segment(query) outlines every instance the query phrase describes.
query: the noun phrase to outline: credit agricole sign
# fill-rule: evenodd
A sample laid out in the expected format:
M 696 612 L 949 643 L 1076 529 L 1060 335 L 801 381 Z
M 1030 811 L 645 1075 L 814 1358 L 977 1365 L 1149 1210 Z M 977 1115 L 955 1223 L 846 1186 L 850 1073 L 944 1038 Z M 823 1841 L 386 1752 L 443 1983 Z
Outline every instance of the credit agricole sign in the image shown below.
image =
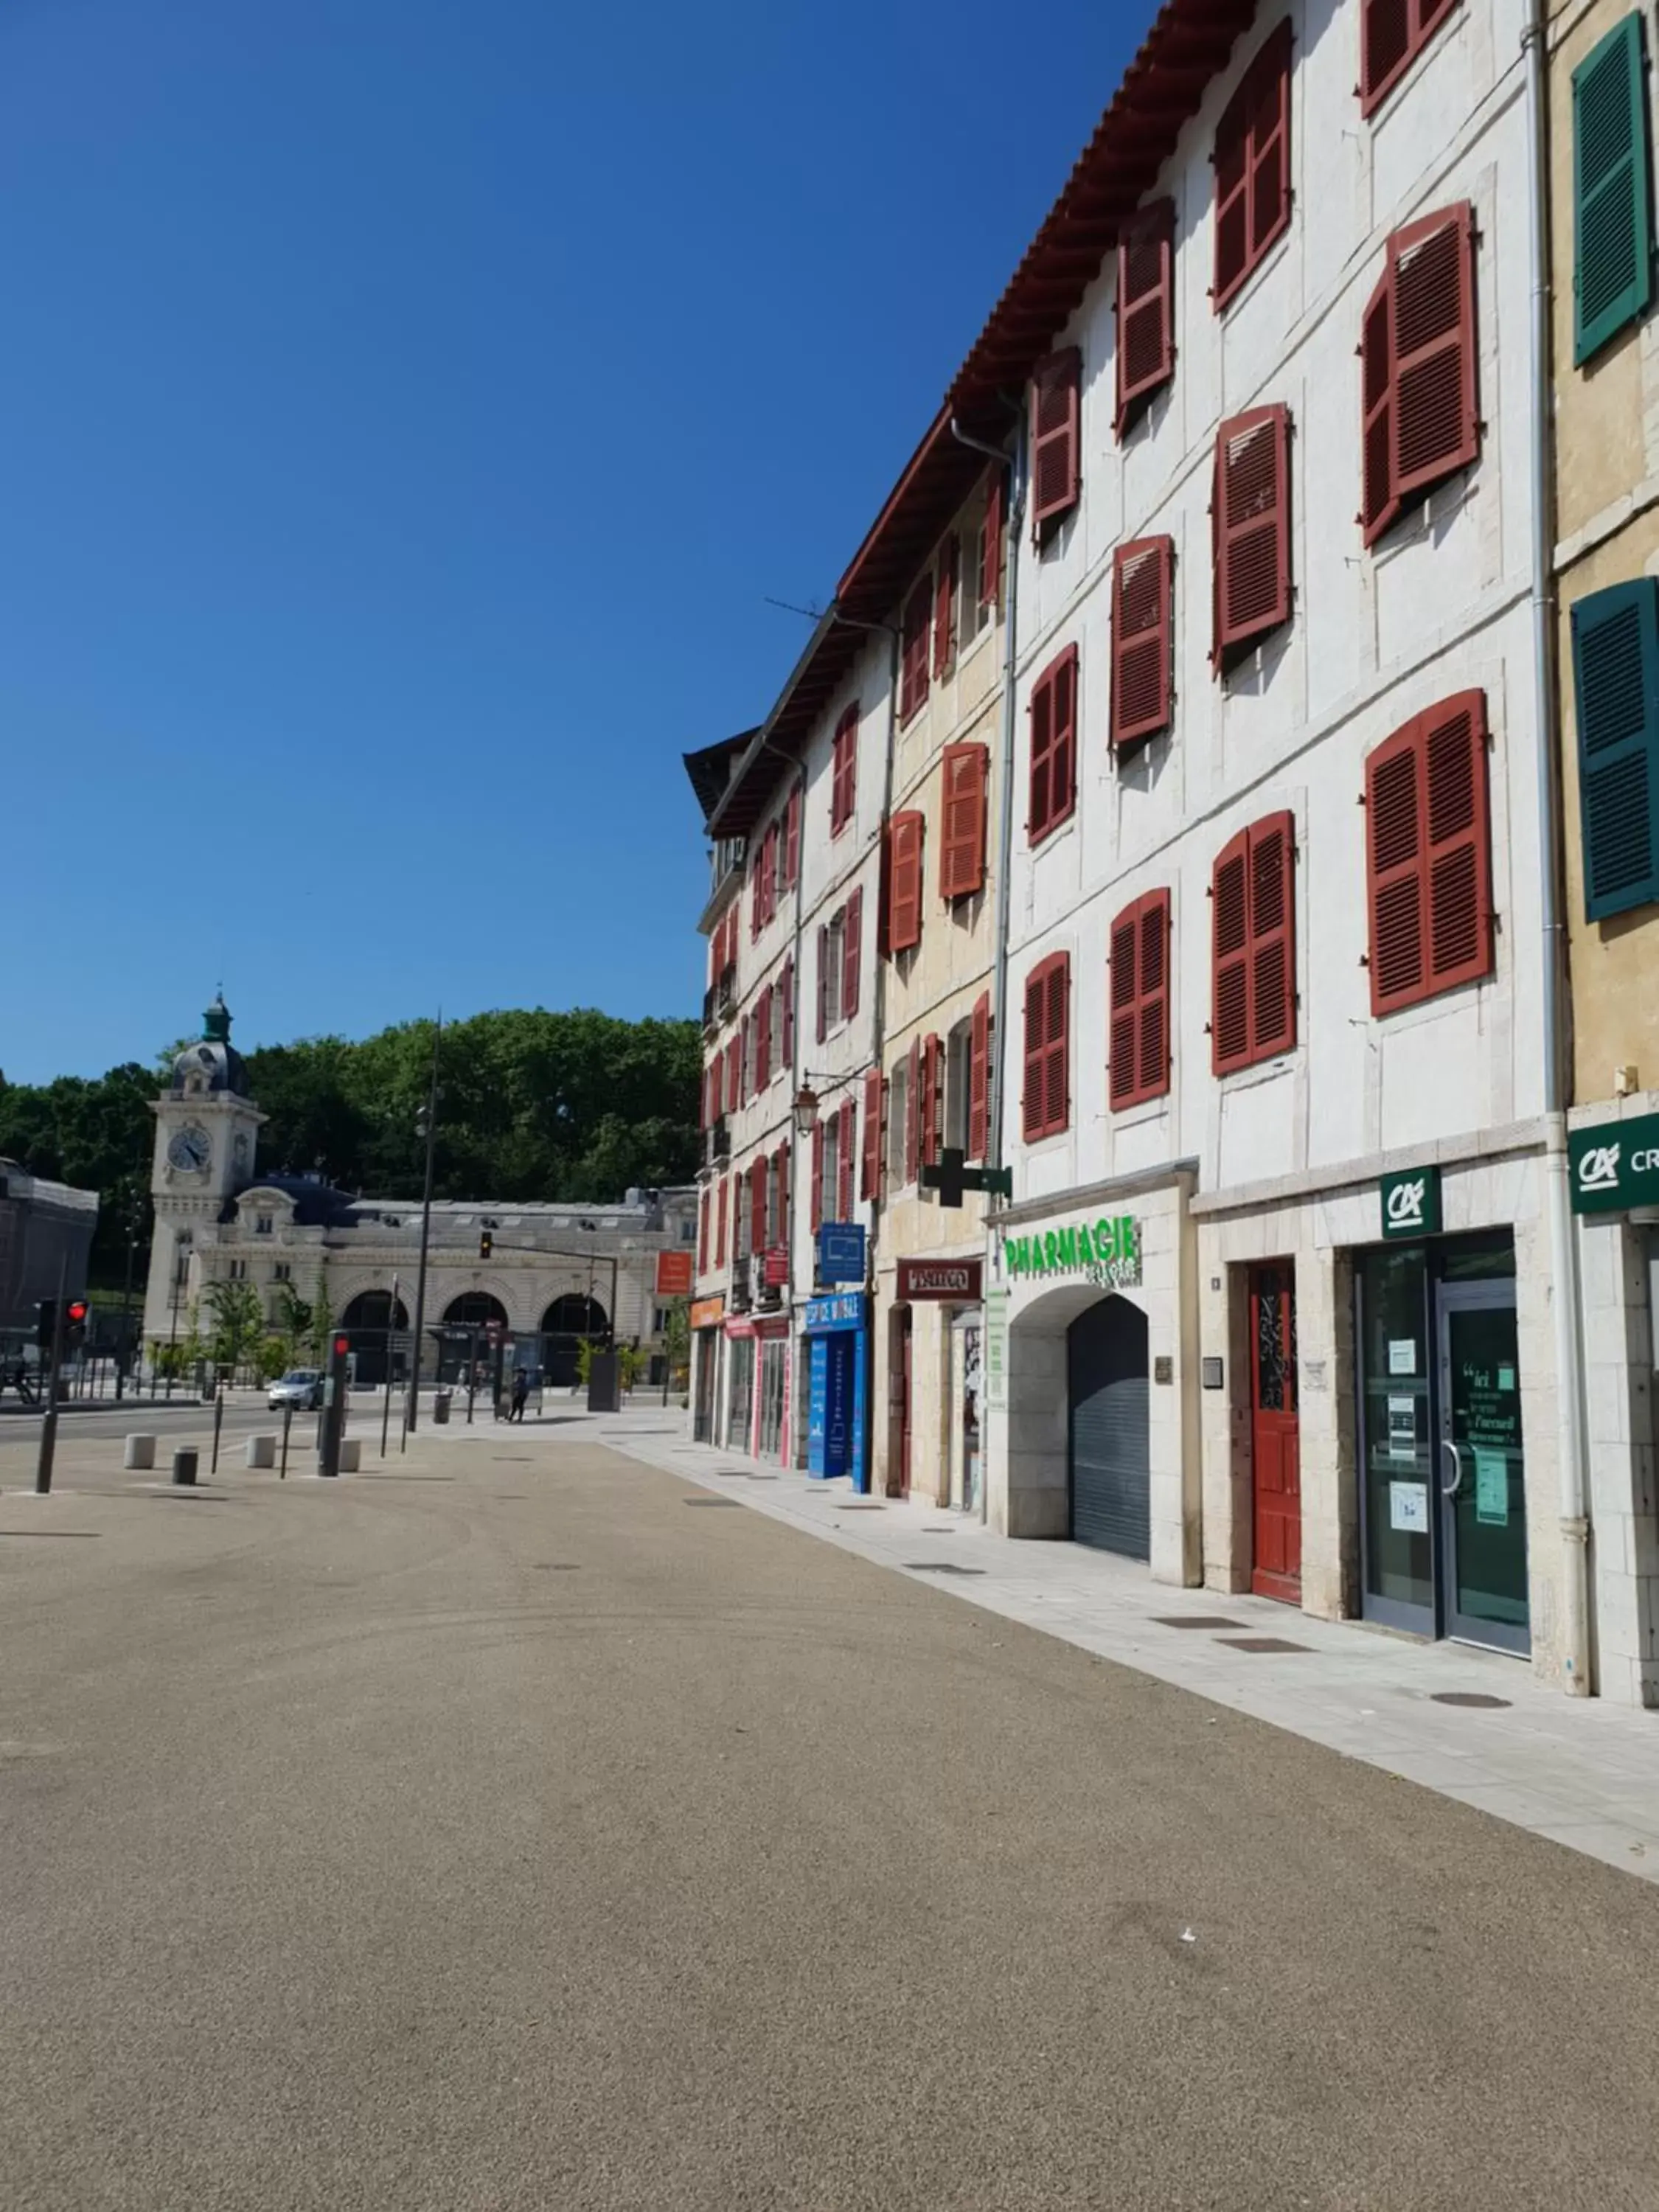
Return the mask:
M 1004 1236 L 1000 1261 L 1005 1275 L 1012 1280 L 1036 1277 L 1080 1276 L 1107 1288 L 1139 1285 L 1141 1279 L 1141 1246 L 1139 1223 L 1133 1216 L 1104 1217 L 1092 1224 L 1082 1224 Z
M 1649 1114 L 1599 1124 L 1569 1133 L 1569 1151 L 1571 1201 L 1575 1212 L 1589 1212 L 1659 1206 L 1659 1116 Z

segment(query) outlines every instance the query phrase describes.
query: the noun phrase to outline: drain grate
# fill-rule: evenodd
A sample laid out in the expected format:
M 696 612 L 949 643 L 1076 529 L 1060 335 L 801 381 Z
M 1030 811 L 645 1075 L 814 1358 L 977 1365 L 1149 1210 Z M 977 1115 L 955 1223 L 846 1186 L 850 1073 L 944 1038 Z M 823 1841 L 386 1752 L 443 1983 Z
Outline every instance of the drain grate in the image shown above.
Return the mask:
M 685 1498 L 683 1503 L 691 1507 L 741 1510 L 739 1501 L 717 1497 L 701 1497 Z
M 532 1564 L 534 1570 L 539 1571 L 580 1571 L 578 1563 L 550 1562 L 535 1562 Z
M 1152 1616 L 1153 1623 L 1176 1630 L 1224 1630 L 1243 1632 L 1248 1625 L 1224 1616 L 1200 1614 L 1179 1616 Z
M 1245 1636 L 1242 1637 L 1218 1637 L 1218 1642 L 1231 1648 L 1257 1654 L 1279 1654 L 1308 1653 L 1312 1648 L 1284 1638 L 1270 1636 L 1256 1637 Z
M 902 1563 L 908 1571 L 962 1577 L 982 1575 L 986 1571 L 961 1565 L 953 1562 L 910 1561 Z
M 884 1510 L 885 1507 L 878 1501 L 853 1498 L 840 1502 L 837 1510 L 856 1512 Z
M 1511 1700 L 1488 1693 L 1462 1692 L 1431 1692 L 1431 1701 L 1455 1708 L 1484 1710 L 1509 1709 L 1512 1704 Z

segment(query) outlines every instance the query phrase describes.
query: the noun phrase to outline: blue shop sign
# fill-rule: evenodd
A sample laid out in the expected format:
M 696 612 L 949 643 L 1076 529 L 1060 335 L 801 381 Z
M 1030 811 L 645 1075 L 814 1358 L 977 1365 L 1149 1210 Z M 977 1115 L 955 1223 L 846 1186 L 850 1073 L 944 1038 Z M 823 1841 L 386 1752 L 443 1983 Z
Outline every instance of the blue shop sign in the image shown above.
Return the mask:
M 824 1283 L 864 1281 L 866 1273 L 866 1232 L 861 1224 L 823 1223 L 817 1231 L 817 1271 L 819 1280 Z
M 866 1296 L 862 1291 L 837 1293 L 808 1300 L 804 1308 L 803 1330 L 807 1334 L 861 1329 L 866 1326 Z

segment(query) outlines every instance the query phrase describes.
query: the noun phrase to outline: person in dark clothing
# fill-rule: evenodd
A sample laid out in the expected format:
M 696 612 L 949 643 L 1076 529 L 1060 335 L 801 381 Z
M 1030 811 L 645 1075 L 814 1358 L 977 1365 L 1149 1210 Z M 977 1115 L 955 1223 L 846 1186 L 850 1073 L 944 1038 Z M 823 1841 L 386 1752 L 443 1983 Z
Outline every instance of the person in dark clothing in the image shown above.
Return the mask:
M 521 1367 L 515 1370 L 513 1381 L 509 1420 L 516 1419 L 521 1422 L 524 1417 L 528 1392 L 529 1382 L 527 1370 Z

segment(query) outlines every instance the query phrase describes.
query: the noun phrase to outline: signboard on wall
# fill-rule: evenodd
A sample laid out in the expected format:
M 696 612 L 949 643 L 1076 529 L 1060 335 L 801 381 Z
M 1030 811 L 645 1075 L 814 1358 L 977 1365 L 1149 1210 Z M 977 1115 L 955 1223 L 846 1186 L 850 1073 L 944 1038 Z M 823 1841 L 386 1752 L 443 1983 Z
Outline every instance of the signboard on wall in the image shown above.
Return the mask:
M 1441 1171 L 1438 1166 L 1430 1165 L 1382 1176 L 1379 1183 L 1382 1237 L 1387 1241 L 1408 1241 L 1439 1234 L 1442 1229 Z
M 696 1301 L 692 1304 L 690 1313 L 690 1326 L 693 1330 L 717 1327 L 724 1317 L 725 1302 L 723 1294 L 716 1294 Z
M 1580 1213 L 1621 1211 L 1635 1206 L 1659 1206 L 1659 1115 L 1645 1115 L 1601 1123 L 1569 1133 L 1568 1146 L 1572 1210 Z
M 1141 1283 L 1141 1241 L 1139 1222 L 1133 1215 L 1103 1218 L 1092 1224 L 1078 1224 L 1004 1237 L 1001 1251 L 1003 1270 L 1010 1279 L 1079 1274 L 1106 1288 L 1137 1286 Z
M 896 1299 L 901 1303 L 935 1300 L 969 1304 L 978 1303 L 981 1295 L 983 1262 L 975 1257 L 952 1261 L 900 1259 L 896 1264 Z
M 656 1255 L 655 1295 L 659 1299 L 690 1296 L 693 1287 L 694 1265 L 692 1251 L 689 1248 L 661 1249 Z
M 866 1237 L 862 1224 L 824 1222 L 817 1231 L 817 1274 L 821 1283 L 863 1282 L 866 1273 Z
M 1006 1290 L 994 1288 L 985 1298 L 985 1330 L 983 1349 L 983 1364 L 986 1401 L 989 1405 L 1001 1406 L 1006 1403 L 1006 1358 L 1009 1294 Z

